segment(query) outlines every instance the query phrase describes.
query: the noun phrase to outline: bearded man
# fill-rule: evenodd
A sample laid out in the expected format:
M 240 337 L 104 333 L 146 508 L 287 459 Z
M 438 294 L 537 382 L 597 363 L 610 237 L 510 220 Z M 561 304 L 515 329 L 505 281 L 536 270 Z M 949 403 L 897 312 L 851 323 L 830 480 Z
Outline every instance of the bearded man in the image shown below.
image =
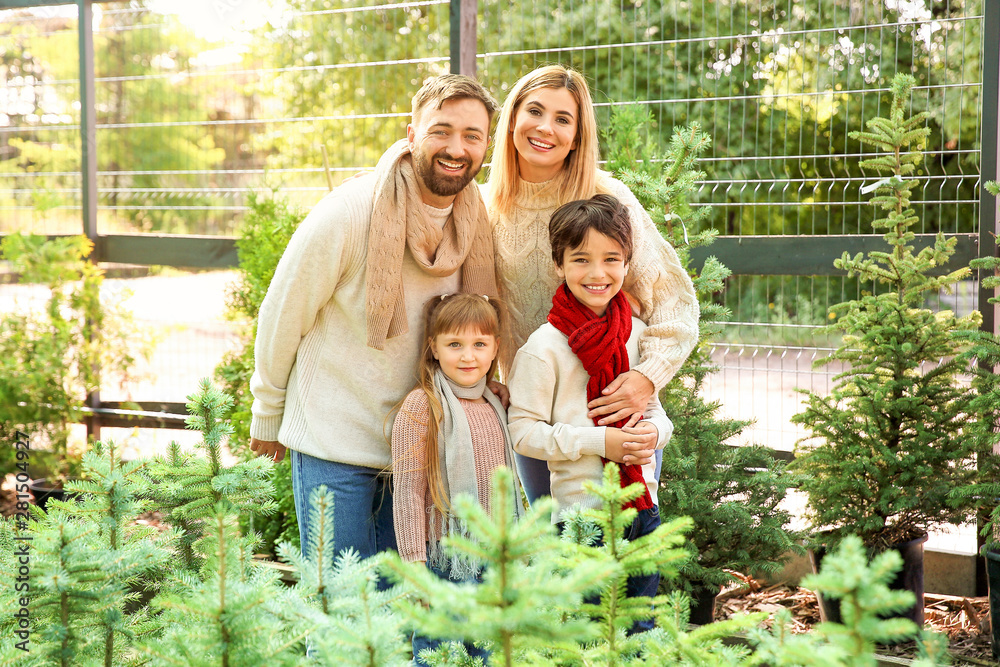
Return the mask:
M 351 547 L 363 558 L 396 547 L 389 480 L 390 444 L 384 432 L 386 417 L 415 384 L 418 358 L 423 347 L 421 313 L 428 298 L 461 291 L 496 296 L 493 244 L 487 214 L 474 179 L 484 161 L 496 101 L 476 80 L 460 75 L 444 75 L 428 81 L 415 95 L 406 137 L 383 154 L 374 172 L 349 180 L 320 201 L 295 232 L 278 265 L 259 313 L 252 392 L 251 450 L 279 462 L 290 449 L 294 498 L 303 550 L 308 553 L 309 494 L 321 484 L 334 493 L 334 554 Z

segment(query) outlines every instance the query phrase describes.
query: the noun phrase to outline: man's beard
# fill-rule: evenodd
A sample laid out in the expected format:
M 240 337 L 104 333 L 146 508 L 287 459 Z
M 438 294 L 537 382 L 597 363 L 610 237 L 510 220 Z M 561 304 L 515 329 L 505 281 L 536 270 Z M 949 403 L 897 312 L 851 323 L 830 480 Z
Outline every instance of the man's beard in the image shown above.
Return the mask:
M 475 177 L 481 167 L 473 168 L 472 160 L 452 158 L 443 151 L 428 159 L 425 152 L 412 153 L 414 167 L 417 175 L 431 193 L 438 196 L 447 197 L 456 195 L 464 189 Z M 435 170 L 435 162 L 438 158 L 448 162 L 461 163 L 467 166 L 466 170 L 460 174 L 450 176 Z

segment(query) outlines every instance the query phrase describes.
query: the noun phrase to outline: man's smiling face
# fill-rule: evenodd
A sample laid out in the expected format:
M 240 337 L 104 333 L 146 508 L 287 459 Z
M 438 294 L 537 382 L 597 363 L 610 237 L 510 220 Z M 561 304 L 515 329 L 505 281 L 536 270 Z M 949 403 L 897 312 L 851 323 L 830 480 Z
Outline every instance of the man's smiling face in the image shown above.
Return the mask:
M 489 117 L 486 107 L 478 100 L 466 98 L 445 101 L 440 109 L 424 108 L 407 128 L 407 136 L 415 170 L 419 179 L 422 198 L 427 204 L 444 209 L 451 204 L 455 196 L 472 181 L 481 168 L 488 145 Z

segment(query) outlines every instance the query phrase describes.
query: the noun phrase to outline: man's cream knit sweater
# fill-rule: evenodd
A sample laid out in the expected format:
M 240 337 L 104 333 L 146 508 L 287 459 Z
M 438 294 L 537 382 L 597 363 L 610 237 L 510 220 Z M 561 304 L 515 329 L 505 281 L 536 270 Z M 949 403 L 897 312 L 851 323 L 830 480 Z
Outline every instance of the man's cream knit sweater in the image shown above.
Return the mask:
M 375 178 L 369 174 L 343 184 L 319 202 L 297 229 L 280 261 L 261 308 L 255 347 L 256 368 L 250 384 L 254 397 L 251 436 L 261 440 L 278 441 L 289 448 L 321 459 L 374 468 L 389 468 L 391 460 L 386 417 L 416 384 L 416 369 L 422 343 L 422 311 L 427 299 L 459 290 L 460 271 L 441 279 L 425 273 L 406 250 L 402 270 L 409 331 L 386 341 L 384 352 L 366 345 L 366 256 Z M 444 224 L 451 210 L 428 209 L 428 217 Z
M 602 172 L 598 182 L 598 191 L 615 196 L 630 210 L 635 248 L 623 289 L 642 305 L 640 317 L 648 326 L 639 343 L 639 362 L 632 367 L 652 381 L 658 391 L 669 382 L 697 342 L 699 307 L 691 280 L 680 264 L 675 251 L 661 236 L 650 218 L 630 190 L 621 182 Z M 508 216 L 490 212 L 501 294 L 510 310 L 515 347 L 520 348 L 532 332 L 545 323 L 556 288 L 562 282 L 555 271 L 548 234 L 548 225 L 552 214 L 560 203 L 547 184 L 522 181 L 515 209 Z

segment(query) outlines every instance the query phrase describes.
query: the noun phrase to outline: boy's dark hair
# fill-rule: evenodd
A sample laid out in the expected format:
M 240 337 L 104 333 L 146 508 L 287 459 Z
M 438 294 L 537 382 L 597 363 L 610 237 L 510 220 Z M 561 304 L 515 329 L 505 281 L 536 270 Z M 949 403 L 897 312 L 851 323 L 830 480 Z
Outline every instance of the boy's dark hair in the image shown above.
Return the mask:
M 572 201 L 558 208 L 552 215 L 549 225 L 549 235 L 553 261 L 557 264 L 562 264 L 565 252 L 581 245 L 585 240 L 588 230 L 592 229 L 612 239 L 623 247 L 625 263 L 630 262 L 633 252 L 633 233 L 628 209 L 615 197 L 605 194 L 597 194 L 589 199 Z

